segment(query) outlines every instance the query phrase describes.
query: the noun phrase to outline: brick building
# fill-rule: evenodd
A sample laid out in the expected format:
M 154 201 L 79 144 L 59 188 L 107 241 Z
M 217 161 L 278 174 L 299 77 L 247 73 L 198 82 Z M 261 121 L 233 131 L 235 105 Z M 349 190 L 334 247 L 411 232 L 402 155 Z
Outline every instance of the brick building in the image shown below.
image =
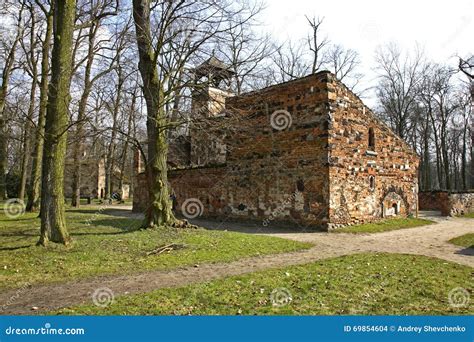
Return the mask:
M 168 176 L 176 199 L 176 210 L 188 217 L 196 216 L 253 220 L 261 221 L 264 226 L 280 221 L 327 229 L 399 215 L 417 215 L 418 184 L 417 171 L 419 160 L 415 152 L 371 112 L 360 99 L 329 72 L 323 71 L 309 76 L 234 97 L 227 91 L 218 91 L 218 82 L 200 89 L 200 96 L 194 96 L 193 110 L 201 117 L 190 129 L 180 160 L 176 161 L 176 146 L 170 147 L 170 158 L 174 160 Z M 134 194 L 134 211 L 145 210 L 147 198 L 145 174 L 141 173 L 137 178 Z M 136 167 L 141 164 L 136 153 Z M 204 116 L 202 108 L 208 108 Z

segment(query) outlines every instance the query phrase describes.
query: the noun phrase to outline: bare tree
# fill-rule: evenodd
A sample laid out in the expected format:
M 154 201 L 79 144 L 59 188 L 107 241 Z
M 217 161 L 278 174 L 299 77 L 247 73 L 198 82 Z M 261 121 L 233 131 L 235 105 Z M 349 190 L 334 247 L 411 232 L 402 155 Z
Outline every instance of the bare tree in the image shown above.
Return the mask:
M 94 74 L 93 70 L 93 66 L 96 56 L 102 54 L 102 60 L 108 59 L 103 54 L 103 50 L 107 47 L 105 43 L 109 42 L 105 39 L 96 39 L 103 22 L 109 16 L 116 15 L 118 10 L 118 4 L 113 0 L 95 2 L 91 1 L 87 5 L 87 14 L 88 20 L 83 23 L 81 27 L 88 25 L 87 44 L 87 53 L 85 57 L 85 62 L 84 77 L 81 97 L 79 102 L 75 136 L 76 142 L 74 145 L 73 158 L 72 189 L 72 206 L 79 207 L 80 203 L 81 173 L 81 161 L 84 151 L 84 129 L 88 99 L 95 82 L 108 73 L 115 67 L 114 61 L 111 62 L 109 66 L 102 69 Z M 84 12 L 86 6 L 82 6 Z
M 357 68 L 361 65 L 360 57 L 357 51 L 345 48 L 341 45 L 337 44 L 331 44 L 324 55 L 324 65 L 329 71 L 333 72 L 336 77 L 339 81 L 344 81 L 352 91 L 354 89 L 362 78 L 362 74 L 357 72 Z
M 139 69 L 143 83 L 143 90 L 147 111 L 147 124 L 148 154 L 146 162 L 147 176 L 149 184 L 149 205 L 147 209 L 144 227 L 150 227 L 171 224 L 183 224 L 176 220 L 172 212 L 172 206 L 167 175 L 167 159 L 168 149 L 166 132 L 171 127 L 175 127 L 177 123 L 170 122 L 170 117 L 166 110 L 168 103 L 172 102 L 176 87 L 186 87 L 190 84 L 177 81 L 185 66 L 199 51 L 203 51 L 210 40 L 230 28 L 228 24 L 234 16 L 244 12 L 243 8 L 234 3 L 230 4 L 222 2 L 209 1 L 187 2 L 182 0 L 173 2 L 167 1 L 153 3 L 149 0 L 133 0 L 133 13 L 139 57 Z M 181 43 L 184 35 L 185 43 Z M 241 25 L 240 21 L 235 25 Z
M 39 105 L 39 110 L 35 134 L 31 173 L 28 194 L 28 201 L 26 210 L 31 212 L 39 209 L 41 182 L 41 171 L 43 154 L 45 121 L 46 117 L 48 93 L 49 77 L 49 65 L 51 40 L 53 29 L 53 11 L 52 6 L 45 7 L 40 0 L 35 0 L 36 5 L 40 8 L 45 18 L 46 26 L 41 48 L 41 78 L 39 88 L 40 92 Z
M 7 139 L 6 124 L 7 120 L 5 108 L 5 104 L 8 91 L 10 78 L 14 67 L 16 50 L 24 31 L 23 18 L 23 11 L 25 7 L 25 3 L 22 1 L 20 5 L 18 13 L 11 13 L 15 20 L 15 33 L 13 38 L 10 42 L 6 41 L 2 42 L 2 47 L 4 58 L 2 61 L 3 66 L 2 75 L 2 79 L 0 89 L 0 200 L 7 198 L 6 184 L 7 154 Z M 17 9 L 14 5 L 9 9 L 13 12 Z M 5 3 L 6 7 L 13 4 Z
M 312 54 L 312 60 L 311 73 L 315 73 L 320 69 L 324 62 L 323 54 L 325 46 L 329 43 L 328 37 L 321 38 L 321 26 L 325 18 L 321 18 L 311 17 L 305 16 L 311 28 L 311 34 L 307 38 L 307 42 L 310 50 Z
M 421 81 L 421 73 L 424 67 L 424 58 L 422 52 L 416 48 L 413 56 L 403 55 L 398 47 L 393 43 L 379 49 L 376 54 L 377 69 L 379 74 L 379 84 L 376 89 L 377 95 L 383 115 L 397 134 L 403 138 L 407 137 L 412 129 L 410 118 L 415 101 L 417 87 Z
M 26 60 L 24 68 L 31 78 L 30 94 L 28 111 L 24 125 L 23 144 L 23 149 L 20 174 L 20 186 L 18 196 L 19 200 L 24 200 L 26 190 L 28 171 L 31 155 L 31 142 L 32 144 L 31 134 L 33 130 L 33 119 L 36 103 L 36 91 L 38 83 L 38 71 L 37 67 L 39 59 L 39 51 L 36 49 L 39 42 L 38 37 L 37 18 L 36 9 L 31 3 L 27 6 L 29 13 L 28 24 L 29 34 L 27 40 L 29 41 L 25 43 L 25 39 L 21 39 L 20 42 L 23 49 Z
M 301 43 L 294 43 L 290 41 L 278 47 L 274 47 L 275 52 L 272 57 L 272 60 L 274 64 L 275 70 L 272 75 L 273 82 L 276 83 L 286 82 L 290 80 L 305 76 L 310 72 L 311 68 L 305 56 L 306 50 L 306 45 Z

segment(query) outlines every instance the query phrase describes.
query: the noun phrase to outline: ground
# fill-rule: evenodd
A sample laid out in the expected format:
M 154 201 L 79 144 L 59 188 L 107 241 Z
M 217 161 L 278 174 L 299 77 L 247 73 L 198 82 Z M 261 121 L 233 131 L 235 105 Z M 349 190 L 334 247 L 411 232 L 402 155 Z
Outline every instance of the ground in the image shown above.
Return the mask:
M 328 282 L 337 282 L 341 285 L 329 308 L 317 308 L 310 291 L 292 293 L 296 299 L 287 313 L 396 313 L 404 310 L 423 313 L 454 312 L 461 313 L 472 312 L 472 307 L 467 306 L 458 311 L 452 311 L 447 302 L 447 290 L 459 287 L 472 292 L 472 282 L 468 282 L 474 266 L 473 250 L 453 244 L 448 241 L 462 235 L 474 233 L 474 220 L 466 218 L 434 218 L 436 223 L 419 227 L 373 233 L 353 234 L 347 233 L 295 232 L 288 229 L 253 229 L 246 224 L 232 223 L 217 224 L 200 219 L 199 225 L 221 230 L 199 230 L 183 233 L 195 238 L 196 254 L 181 258 L 186 251 L 173 251 L 166 255 L 154 256 L 156 262 L 140 264 L 140 257 L 158 244 L 159 230 L 154 237 L 150 231 L 123 232 L 123 228 L 106 225 L 103 220 L 122 222 L 139 222 L 129 218 L 130 212 L 122 208 L 100 213 L 101 219 L 90 212 L 71 212 L 70 226 L 76 225 L 76 242 L 71 251 L 59 253 L 56 247 L 46 253 L 57 253 L 57 257 L 74 253 L 76 247 L 86 259 L 81 262 L 85 266 L 94 262 L 97 270 L 92 273 L 54 279 L 55 283 L 46 284 L 38 277 L 31 280 L 37 283 L 21 287 L 18 278 L 26 282 L 36 269 L 33 263 L 51 259 L 51 263 L 44 265 L 49 275 L 57 264 L 57 259 L 38 254 L 30 258 L 26 250 L 38 248 L 30 246 L 16 250 L 4 250 L 20 243 L 32 244 L 36 238 L 31 226 L 31 216 L 16 219 L 15 224 L 2 227 L 2 261 L 13 253 L 20 253 L 14 259 L 31 268 L 31 272 L 8 270 L 2 278 L 2 287 L 16 287 L 0 293 L 0 303 L 10 303 L 2 309 L 5 314 L 47 313 L 66 307 L 74 307 L 63 313 L 74 313 L 91 310 L 74 308 L 78 304 L 90 304 L 92 294 L 98 289 L 108 288 L 114 293 L 118 306 L 97 313 L 129 312 L 123 309 L 129 302 L 137 305 L 135 313 L 172 313 L 171 306 L 179 313 L 186 313 L 186 308 L 172 304 L 190 289 L 189 306 L 198 305 L 199 296 L 208 296 L 207 287 L 222 290 L 213 295 L 210 307 L 197 309 L 192 313 L 239 313 L 234 306 L 227 310 L 227 300 L 236 296 L 233 282 L 260 279 L 268 297 L 270 287 L 278 285 L 275 269 L 288 268 L 284 272 L 297 274 L 295 286 L 305 286 L 305 279 L 310 280 L 322 272 Z M 375 289 L 385 286 L 383 278 L 377 279 L 384 266 L 393 271 L 393 283 L 385 289 L 394 295 L 375 298 L 387 300 L 387 304 L 364 306 L 361 300 L 344 307 L 344 294 L 357 293 L 371 295 Z M 253 299 L 248 296 L 255 288 L 243 286 L 241 311 L 248 314 Z M 407 298 L 414 306 L 401 302 L 404 287 L 399 284 L 419 284 Z M 155 294 L 150 291 L 169 295 L 167 304 L 149 305 Z M 285 313 L 268 306 L 251 313 Z M 86 227 L 84 222 L 102 219 L 102 224 L 92 223 Z M 225 229 L 240 230 L 249 234 L 221 231 Z M 103 263 L 115 265 L 112 273 Z M 137 256 L 124 261 L 119 259 L 127 255 Z M 330 289 L 320 295 L 325 298 L 332 293 Z M 139 241 L 132 248 L 128 239 Z M 298 305 L 307 300 L 315 305 Z M 255 253 L 261 249 L 267 251 L 266 255 Z M 370 282 L 361 281 L 368 277 L 374 281 Z M 207 249 L 213 250 L 209 259 Z M 139 297 L 120 297 L 134 294 Z M 355 275 L 349 267 L 356 267 Z M 70 266 L 81 268 L 79 263 Z M 102 257 L 93 255 L 103 252 Z M 166 241 L 175 241 L 174 236 Z M 201 255 L 198 263 L 195 258 Z
M 429 220 L 418 218 L 396 218 L 392 219 L 389 219 L 378 222 L 362 224 L 354 226 L 350 226 L 337 229 L 333 232 L 342 233 L 373 233 L 400 229 L 417 227 L 433 223 L 434 222 Z
M 91 304 L 64 309 L 57 312 L 62 314 L 115 315 L 180 315 L 193 314 L 208 315 L 225 314 L 229 315 L 242 314 L 246 315 L 265 314 L 298 314 L 302 315 L 315 314 L 321 315 L 342 314 L 396 314 L 400 315 L 415 314 L 466 314 L 474 312 L 474 305 L 455 307 L 449 306 L 449 292 L 456 287 L 468 288 L 472 284 L 470 267 L 444 262 L 434 258 L 407 255 L 366 253 L 334 258 L 309 264 L 247 274 L 184 287 L 160 289 L 149 293 L 118 297 L 111 306 L 101 307 Z M 439 282 L 437 277 L 432 274 L 433 268 L 443 275 L 443 282 Z
M 204 263 L 219 262 L 228 262 L 247 257 L 295 251 L 311 247 L 308 243 L 293 242 L 269 236 L 251 236 L 237 232 L 211 231 L 203 229 L 177 229 L 173 228 L 140 230 L 141 220 L 137 218 L 122 217 L 128 212 L 113 208 L 109 209 L 93 208 L 67 211 L 68 227 L 74 242 L 72 246 L 66 248 L 61 245 L 51 244 L 46 248 L 34 246 L 38 239 L 40 222 L 36 214 L 26 214 L 15 220 L 0 214 L 0 256 L 2 272 L 0 276 L 0 289 L 20 287 L 25 284 L 34 285 L 39 283 L 62 282 L 102 275 L 117 274 L 130 274 L 152 270 L 164 270 Z M 149 251 L 170 243 L 184 245 L 182 249 L 159 255 L 146 255 Z

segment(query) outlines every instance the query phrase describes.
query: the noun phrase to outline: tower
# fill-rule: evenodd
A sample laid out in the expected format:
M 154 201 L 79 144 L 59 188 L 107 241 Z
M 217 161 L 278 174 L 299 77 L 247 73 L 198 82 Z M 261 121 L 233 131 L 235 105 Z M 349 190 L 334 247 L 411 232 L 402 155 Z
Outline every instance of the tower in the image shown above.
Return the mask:
M 216 117 L 225 109 L 225 98 L 235 95 L 230 90 L 231 80 L 235 73 L 225 64 L 212 55 L 210 58 L 194 69 L 195 80 L 192 92 L 192 109 L 193 113 L 198 113 L 206 117 Z

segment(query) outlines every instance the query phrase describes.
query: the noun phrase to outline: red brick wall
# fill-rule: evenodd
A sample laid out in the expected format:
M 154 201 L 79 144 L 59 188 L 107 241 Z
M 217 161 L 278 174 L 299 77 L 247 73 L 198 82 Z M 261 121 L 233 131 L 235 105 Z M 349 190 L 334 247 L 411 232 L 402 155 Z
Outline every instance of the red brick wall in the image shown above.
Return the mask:
M 416 214 L 417 208 L 417 190 L 418 186 L 417 171 L 419 160 L 417 156 L 406 143 L 397 136 L 384 124 L 364 105 L 360 99 L 351 92 L 342 84 L 332 79 L 329 85 L 329 96 L 331 124 L 329 128 L 329 150 L 330 160 L 329 175 L 331 180 L 330 187 L 330 219 L 332 223 L 337 224 L 357 223 L 376 220 L 389 215 L 395 211 L 391 206 L 398 206 L 397 211 L 399 215 Z M 369 148 L 369 128 L 373 128 L 375 140 L 375 148 Z M 374 189 L 370 189 L 370 177 L 374 177 L 375 183 Z
M 419 192 L 419 206 L 420 210 L 428 210 L 441 211 L 442 215 L 448 216 L 450 211 L 449 204 L 449 197 L 448 192 L 444 191 L 432 191 L 428 192 Z
M 177 210 L 181 212 L 181 206 L 186 199 L 197 198 L 203 204 L 203 216 L 215 216 L 251 219 L 261 221 L 264 226 L 276 221 L 297 222 L 302 225 L 319 226 L 327 222 L 328 174 L 326 151 L 327 142 L 326 123 L 322 120 L 326 107 L 325 74 L 318 74 L 289 83 L 280 85 L 246 95 L 227 99 L 226 107 L 235 114 L 228 118 L 228 131 L 225 141 L 227 151 L 225 165 L 217 167 L 206 167 L 170 172 L 169 178 L 177 197 Z M 271 126 L 272 114 L 278 110 L 286 110 L 291 118 L 291 125 L 280 131 Z
M 415 213 L 417 208 L 417 176 L 418 158 L 406 144 L 375 118 L 359 99 L 338 82 L 327 71 L 241 96 L 226 99 L 227 117 L 214 120 L 218 127 L 218 150 L 213 147 L 203 154 L 211 162 L 188 169 L 170 171 L 169 178 L 176 196 L 177 211 L 181 211 L 183 205 L 188 199 L 200 203 L 202 216 L 213 216 L 251 219 L 261 221 L 264 226 L 280 221 L 293 222 L 301 226 L 321 226 L 327 228 L 329 224 L 348 224 L 378 219 L 394 210 L 401 214 Z M 368 127 L 373 127 L 375 134 L 375 153 L 367 155 Z M 211 139 L 204 139 L 194 136 L 191 145 L 201 143 L 208 146 Z M 214 126 L 200 128 L 199 133 L 213 133 Z M 369 176 L 375 176 L 375 187 L 373 191 L 369 189 Z M 196 160 L 192 153 L 199 153 L 203 148 L 191 147 L 191 160 Z M 217 151 L 219 158 L 214 158 L 213 149 Z

